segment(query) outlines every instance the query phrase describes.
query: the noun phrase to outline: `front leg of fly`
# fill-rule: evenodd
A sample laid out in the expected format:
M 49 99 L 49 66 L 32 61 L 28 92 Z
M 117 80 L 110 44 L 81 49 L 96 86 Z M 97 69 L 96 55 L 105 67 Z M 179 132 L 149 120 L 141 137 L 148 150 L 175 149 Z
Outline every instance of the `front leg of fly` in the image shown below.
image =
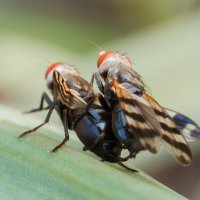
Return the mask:
M 47 123 L 49 122 L 51 115 L 54 109 L 58 103 L 58 102 L 56 99 L 51 105 L 46 117 L 43 123 L 34 128 L 27 131 L 21 134 L 18 138 L 19 139 L 20 139 L 28 134 L 29 134 L 35 131 L 46 124 Z
M 64 129 L 65 136 L 63 140 L 63 141 L 50 151 L 52 152 L 50 153 L 54 153 L 53 154 L 66 143 L 69 139 L 68 126 L 68 122 L 67 118 L 68 114 L 68 110 L 67 109 L 63 109 L 62 114 L 61 112 L 63 121 Z
M 93 93 L 93 87 L 95 74 L 94 72 L 92 75 L 92 77 L 90 81 L 90 85 L 89 83 L 90 86 L 88 91 L 87 94 L 83 99 L 87 102 L 89 98 L 90 99 L 92 97 Z
M 45 100 L 48 105 L 49 110 L 45 119 L 43 123 L 39 125 L 34 128 L 24 132 L 20 135 L 19 134 L 18 139 L 21 139 L 27 135 L 34 132 L 43 126 L 47 123 L 48 123 L 51 117 L 53 111 L 55 108 L 58 112 L 59 111 L 58 106 L 60 102 L 58 99 L 58 94 L 57 90 L 54 90 L 54 97 L 53 99 L 55 100 L 51 101 L 51 100 L 46 93 L 43 93 L 40 104 L 39 108 L 31 110 L 30 112 L 36 112 L 44 109 L 43 105 Z M 57 148 L 56 149 L 57 151 Z
M 95 98 L 99 98 L 98 99 L 102 107 L 108 112 L 110 112 L 110 108 L 105 98 L 104 99 L 104 95 L 103 97 L 101 93 L 97 93 Z
M 94 73 L 93 75 L 95 79 L 97 85 L 101 93 L 104 94 L 104 87 L 103 83 L 101 79 L 101 77 L 99 73 Z
M 53 102 L 50 98 L 47 93 L 43 92 L 40 102 L 40 104 L 38 108 L 30 110 L 31 111 L 26 111 L 22 113 L 28 114 L 26 113 L 31 113 L 40 111 L 49 109 L 53 103 Z M 47 103 L 47 107 L 44 107 L 44 102 L 46 102 Z

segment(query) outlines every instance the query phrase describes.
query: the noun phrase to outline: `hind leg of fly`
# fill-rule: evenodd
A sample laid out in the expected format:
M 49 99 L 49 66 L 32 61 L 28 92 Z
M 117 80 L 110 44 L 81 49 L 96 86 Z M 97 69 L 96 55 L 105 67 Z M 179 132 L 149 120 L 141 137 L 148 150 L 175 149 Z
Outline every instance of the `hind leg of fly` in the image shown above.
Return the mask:
M 122 163 L 123 162 L 119 162 L 116 164 L 118 164 L 122 167 L 134 173 L 137 173 L 138 171 L 134 169 L 130 168 Z
M 31 111 L 26 111 L 22 113 L 27 113 L 25 114 L 30 113 L 31 113 L 40 111 L 49 109 L 53 102 L 52 101 L 48 95 L 46 94 L 48 93 L 43 92 L 40 102 L 40 104 L 38 108 L 30 110 Z M 47 104 L 47 107 L 44 107 L 44 102 L 48 103 Z
M 46 117 L 43 123 L 34 128 L 27 131 L 21 134 L 18 138 L 20 139 L 28 134 L 29 134 L 35 131 L 44 125 L 49 122 L 51 115 L 55 107 L 58 103 L 58 101 L 56 100 L 50 104 L 49 107 L 50 107 Z
M 116 163 L 118 164 L 122 167 L 134 173 L 139 172 L 137 170 L 130 168 L 122 163 L 123 162 L 125 162 L 134 157 L 132 155 L 130 152 L 129 155 L 123 158 L 121 157 L 118 158 L 118 162 Z
M 56 146 L 56 147 L 51 150 L 51 153 L 54 153 L 66 143 L 69 139 L 68 127 L 67 120 L 67 111 L 68 113 L 67 109 L 64 109 L 62 112 L 63 117 L 63 121 L 64 129 L 65 136 L 62 142 Z

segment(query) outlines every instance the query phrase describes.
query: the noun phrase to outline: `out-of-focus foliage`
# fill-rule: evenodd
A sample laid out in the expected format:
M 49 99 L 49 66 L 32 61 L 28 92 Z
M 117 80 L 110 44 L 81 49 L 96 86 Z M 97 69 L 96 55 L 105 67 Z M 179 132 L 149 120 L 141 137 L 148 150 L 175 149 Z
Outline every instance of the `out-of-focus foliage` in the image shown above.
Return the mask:
M 18 34 L 35 38 L 55 44 L 74 51 L 83 53 L 88 50 L 94 47 L 86 42 L 86 40 L 94 41 L 100 44 L 115 40 L 139 29 L 171 18 L 180 14 L 182 14 L 198 7 L 198 0 L 179 0 L 175 1 L 171 0 L 163 0 L 165 1 L 154 0 L 150 1 L 146 0 L 136 1 L 138 0 L 109 0 L 111 1 L 103 0 L 102 1 L 96 0 L 79 0 L 75 1 L 71 0 L 57 0 L 59 1 L 49 0 L 43 1 L 37 0 L 33 1 L 19 0 L 12 1 L 8 0 L 2 0 L 0 3 L 0 33 Z

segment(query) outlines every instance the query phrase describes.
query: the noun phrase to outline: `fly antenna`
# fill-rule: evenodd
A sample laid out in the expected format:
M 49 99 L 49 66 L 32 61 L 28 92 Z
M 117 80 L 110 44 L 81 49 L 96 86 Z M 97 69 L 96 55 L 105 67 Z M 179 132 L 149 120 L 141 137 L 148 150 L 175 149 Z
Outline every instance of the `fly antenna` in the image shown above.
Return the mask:
M 46 58 L 44 57 L 39 56 L 37 57 L 44 61 L 48 63 L 49 65 L 53 63 L 52 62 Z
M 88 40 L 85 41 L 92 45 L 96 47 L 101 51 L 104 51 L 101 47 L 94 42 L 90 40 L 86 39 Z

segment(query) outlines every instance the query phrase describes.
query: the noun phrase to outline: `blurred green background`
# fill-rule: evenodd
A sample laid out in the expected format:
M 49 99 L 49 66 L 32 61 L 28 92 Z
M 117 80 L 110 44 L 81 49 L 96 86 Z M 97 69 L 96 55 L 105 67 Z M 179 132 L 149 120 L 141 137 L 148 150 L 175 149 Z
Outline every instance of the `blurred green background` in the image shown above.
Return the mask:
M 21 110 L 27 110 L 38 105 L 41 93 L 46 89 L 44 78 L 44 74 L 48 65 L 53 62 L 62 61 L 76 66 L 84 77 L 90 80 L 91 75 L 96 69 L 96 65 L 99 49 L 89 41 L 96 43 L 102 48 L 108 50 L 116 50 L 127 53 L 133 61 L 135 69 L 142 75 L 152 94 L 163 106 L 171 108 L 189 116 L 200 123 L 200 109 L 199 105 L 200 99 L 199 87 L 200 83 L 200 0 L 165 0 L 161 1 L 157 0 L 147 1 L 126 0 L 122 1 L 118 0 L 84 0 L 56 0 L 40 1 L 14 0 L 0 0 L 0 100 L 2 104 L 6 104 Z M 138 166 L 146 172 L 178 192 L 192 199 L 200 199 L 199 191 L 200 179 L 199 171 L 200 165 L 200 151 L 197 144 L 191 144 L 194 154 L 194 161 L 192 166 L 184 168 L 177 165 L 171 156 L 164 152 L 156 156 L 145 153 L 139 154 L 135 161 L 131 161 L 131 164 Z

